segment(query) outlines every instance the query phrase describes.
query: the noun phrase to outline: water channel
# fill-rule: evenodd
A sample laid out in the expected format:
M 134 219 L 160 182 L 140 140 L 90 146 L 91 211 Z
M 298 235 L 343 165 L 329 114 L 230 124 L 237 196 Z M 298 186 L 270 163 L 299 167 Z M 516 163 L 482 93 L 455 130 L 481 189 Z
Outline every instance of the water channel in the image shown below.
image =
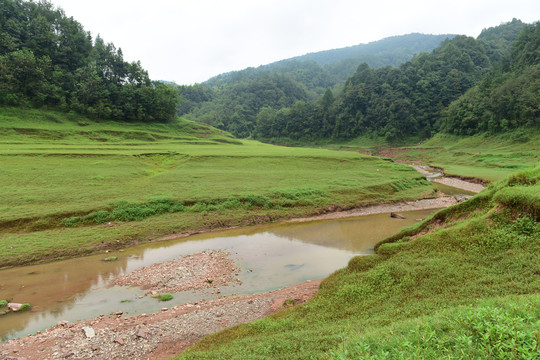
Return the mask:
M 264 225 L 196 235 L 181 239 L 151 243 L 117 252 L 39 265 L 0 270 L 0 298 L 15 302 L 30 303 L 34 306 L 32 311 L 21 313 L 9 313 L 0 317 L 0 339 L 5 340 L 37 332 L 54 325 L 61 320 L 71 321 L 86 320 L 101 314 L 109 314 L 121 310 L 127 315 L 156 312 L 162 307 L 232 295 L 269 291 L 313 279 L 323 278 L 345 265 L 354 256 L 372 254 L 374 245 L 382 239 L 415 222 L 426 217 L 436 210 L 402 212 L 406 219 L 394 219 L 385 214 L 303 223 L 291 223 Z M 110 280 L 119 275 L 131 272 L 139 268 L 209 249 L 220 249 L 228 251 L 242 270 L 238 277 L 243 283 L 221 287 L 219 295 L 215 289 L 177 292 L 171 302 L 161 303 L 149 296 L 139 297 L 146 292 L 140 289 L 107 285 Z M 112 255 L 118 256 L 118 261 L 104 262 L 104 258 Z

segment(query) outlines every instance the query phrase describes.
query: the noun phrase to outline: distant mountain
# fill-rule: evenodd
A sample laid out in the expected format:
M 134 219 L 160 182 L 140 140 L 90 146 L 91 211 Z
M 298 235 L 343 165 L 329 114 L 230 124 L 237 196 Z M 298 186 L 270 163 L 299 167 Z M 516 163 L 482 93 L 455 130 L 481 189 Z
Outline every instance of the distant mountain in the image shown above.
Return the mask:
M 330 88 L 337 92 L 347 79 L 354 74 L 360 64 L 366 63 L 375 68 L 398 65 L 411 59 L 414 54 L 431 51 L 443 41 L 454 37 L 454 35 L 441 35 L 410 34 L 401 36 L 395 36 L 367 44 L 309 54 L 254 68 L 249 68 L 219 75 L 201 84 L 190 86 L 179 86 L 178 90 L 182 101 L 178 108 L 178 114 L 192 120 L 204 122 L 216 127 L 227 130 L 240 137 L 246 137 L 253 134 L 257 115 L 262 108 L 267 107 L 276 110 L 291 106 L 297 101 L 314 101 L 322 95 Z
M 368 45 L 307 55 L 259 67 L 221 75 L 197 87 L 180 87 L 180 96 L 186 100 L 182 105 L 187 118 L 204 122 L 242 137 L 252 137 L 269 141 L 286 138 L 295 140 L 336 139 L 349 139 L 361 135 L 383 136 L 389 141 L 396 141 L 405 136 L 427 137 L 441 130 L 461 134 L 470 134 L 485 131 L 497 132 L 508 128 L 536 125 L 538 116 L 538 50 L 538 27 L 515 20 L 484 30 L 478 38 L 443 35 L 444 40 L 430 52 L 421 52 L 399 66 L 371 66 L 365 62 L 356 67 L 356 71 L 340 87 L 340 76 L 336 69 L 344 71 L 343 63 L 354 64 L 362 55 L 343 59 Z M 394 55 L 403 53 L 404 42 L 409 50 L 426 35 L 411 34 L 400 37 L 395 37 L 371 44 L 372 55 L 387 65 L 392 43 L 396 48 Z
M 405 35 L 394 36 L 365 44 L 359 44 L 354 46 L 311 53 L 275 62 L 267 65 L 222 74 L 208 80 L 204 83 L 211 86 L 223 85 L 236 82 L 244 78 L 252 78 L 262 71 L 267 71 L 285 73 L 291 73 L 296 80 L 306 84 L 308 92 L 312 87 L 323 87 L 322 91 L 318 92 L 319 96 L 327 87 L 331 87 L 338 83 L 342 83 L 355 72 L 359 65 L 365 62 L 371 67 L 378 68 L 386 66 L 392 66 L 396 67 L 409 60 L 416 54 L 423 52 L 430 52 L 446 39 L 451 39 L 457 35 L 452 34 L 434 35 L 428 34 L 413 33 Z M 317 78 L 322 78 L 322 82 L 312 84 L 306 83 L 306 80 L 311 81 L 311 79 L 302 79 L 295 76 L 298 72 L 305 76 L 307 72 L 311 74 L 317 73 Z
M 374 68 L 378 68 L 390 65 L 396 67 L 405 62 L 411 60 L 414 55 L 423 52 L 429 52 L 436 48 L 443 40 L 455 38 L 456 34 L 447 34 L 437 35 L 414 33 L 404 35 L 394 36 L 365 44 L 361 44 L 349 47 L 312 53 L 290 59 L 300 61 L 314 61 L 328 69 L 330 73 L 336 76 L 341 83 L 354 73 L 360 64 L 365 63 Z

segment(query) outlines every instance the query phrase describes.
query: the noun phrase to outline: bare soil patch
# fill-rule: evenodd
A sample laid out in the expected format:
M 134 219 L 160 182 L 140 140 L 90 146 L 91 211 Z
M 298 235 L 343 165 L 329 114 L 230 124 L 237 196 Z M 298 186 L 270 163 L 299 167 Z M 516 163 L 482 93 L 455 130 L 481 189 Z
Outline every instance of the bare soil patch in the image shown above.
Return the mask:
M 477 193 L 481 192 L 486 187 L 481 184 L 468 181 L 462 180 L 458 178 L 450 177 L 441 177 L 443 178 L 434 179 L 433 181 L 449 186 L 465 190 L 472 192 Z
M 477 179 L 471 178 L 452 177 L 446 176 L 442 176 L 431 179 L 431 181 L 443 184 L 449 186 L 468 191 L 472 192 L 477 193 L 481 192 L 485 187 L 482 182 Z M 425 175 L 429 175 L 435 172 L 440 172 L 436 174 L 443 174 L 443 169 L 426 166 L 411 164 L 413 165 L 409 165 L 419 172 Z

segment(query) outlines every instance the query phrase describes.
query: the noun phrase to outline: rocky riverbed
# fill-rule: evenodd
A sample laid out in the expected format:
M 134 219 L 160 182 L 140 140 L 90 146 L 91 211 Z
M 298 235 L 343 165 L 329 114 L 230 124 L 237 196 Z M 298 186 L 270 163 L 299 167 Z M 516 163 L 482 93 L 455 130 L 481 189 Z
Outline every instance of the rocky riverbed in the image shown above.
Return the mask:
M 303 303 L 316 294 L 321 280 L 314 280 L 272 292 L 228 297 L 210 301 L 204 301 L 165 308 L 157 313 L 126 317 L 121 312 L 106 316 L 102 315 L 89 321 L 74 323 L 63 321 L 43 332 L 22 338 L 10 340 L 0 345 L 0 358 L 5 360 L 84 359 L 151 359 L 166 358 L 178 354 L 204 336 L 238 324 L 254 321 L 284 308 L 289 305 Z
M 117 277 L 111 281 L 110 285 L 133 286 L 156 293 L 173 292 L 192 290 L 222 286 L 232 283 L 242 284 L 240 280 L 236 278 L 241 270 L 235 264 L 229 253 L 221 250 L 208 250 L 199 253 L 186 255 L 174 260 L 166 262 L 154 264 Z

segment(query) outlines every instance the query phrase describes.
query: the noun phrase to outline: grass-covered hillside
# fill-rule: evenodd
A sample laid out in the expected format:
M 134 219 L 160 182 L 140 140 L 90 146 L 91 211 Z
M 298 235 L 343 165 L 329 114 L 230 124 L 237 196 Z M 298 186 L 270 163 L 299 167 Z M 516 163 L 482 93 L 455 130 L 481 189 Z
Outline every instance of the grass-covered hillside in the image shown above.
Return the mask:
M 312 143 L 310 146 L 322 147 L 335 150 L 352 151 L 384 157 L 390 157 L 399 162 L 408 163 L 419 163 L 443 168 L 447 175 L 478 178 L 487 182 L 493 182 L 504 178 L 517 171 L 540 165 L 540 131 L 537 127 L 514 129 L 500 134 L 493 134 L 485 133 L 468 136 L 439 133 L 426 141 L 422 141 L 418 138 L 408 138 L 398 144 L 387 142 L 381 137 L 362 136 L 346 142 L 337 142 L 329 141 Z M 298 143 L 288 143 L 292 145 L 301 145 Z
M 353 258 L 346 267 L 323 281 L 318 295 L 306 304 L 289 309 L 253 323 L 236 327 L 208 337 L 179 357 L 183 359 L 538 359 L 540 348 L 540 167 L 516 173 L 490 186 L 470 200 L 440 211 L 424 221 L 382 242 L 374 255 Z
M 272 221 L 276 219 L 310 215 L 341 207 L 345 208 L 378 202 L 390 202 L 433 195 L 433 187 L 411 168 L 391 162 L 350 152 L 279 147 L 246 140 L 239 141 L 228 134 L 205 125 L 182 120 L 166 124 L 152 124 L 93 121 L 79 115 L 13 108 L 0 108 L 0 198 L 0 267 L 90 253 L 102 249 L 125 246 L 176 232 L 194 231 Z

